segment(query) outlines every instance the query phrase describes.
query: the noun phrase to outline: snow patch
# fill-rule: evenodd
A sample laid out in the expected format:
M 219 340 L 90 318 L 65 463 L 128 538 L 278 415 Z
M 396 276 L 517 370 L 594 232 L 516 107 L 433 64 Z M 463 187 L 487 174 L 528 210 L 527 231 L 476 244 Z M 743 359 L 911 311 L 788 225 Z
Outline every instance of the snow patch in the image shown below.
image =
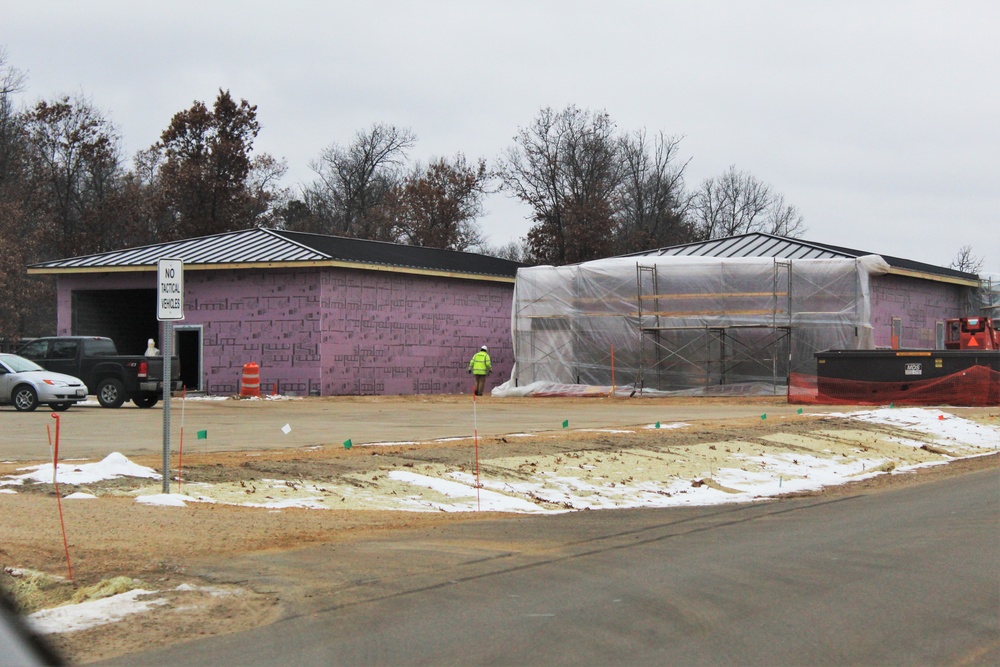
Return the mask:
M 83 485 L 119 477 L 153 478 L 158 480 L 162 476 L 151 468 L 134 464 L 122 454 L 113 452 L 97 463 L 60 463 L 56 470 L 58 483 L 70 485 Z M 23 484 L 28 481 L 36 483 L 53 483 L 53 464 L 47 463 L 21 469 L 32 471 L 22 475 L 12 476 L 0 481 L 0 485 Z
M 136 501 L 141 504 L 159 506 L 163 506 L 186 507 L 186 502 L 194 500 L 193 498 L 180 494 L 165 494 L 161 493 L 159 494 L 144 495 L 136 498 Z
M 141 599 L 145 596 L 156 595 L 153 591 L 136 589 L 127 592 L 101 599 L 38 611 L 27 617 L 29 625 L 39 634 L 48 634 L 79 631 L 118 621 L 130 615 L 147 611 L 155 607 L 167 604 L 165 599 Z
M 97 496 L 93 494 L 84 492 L 75 492 L 70 494 L 63 497 L 63 499 L 67 500 L 76 499 L 97 499 Z

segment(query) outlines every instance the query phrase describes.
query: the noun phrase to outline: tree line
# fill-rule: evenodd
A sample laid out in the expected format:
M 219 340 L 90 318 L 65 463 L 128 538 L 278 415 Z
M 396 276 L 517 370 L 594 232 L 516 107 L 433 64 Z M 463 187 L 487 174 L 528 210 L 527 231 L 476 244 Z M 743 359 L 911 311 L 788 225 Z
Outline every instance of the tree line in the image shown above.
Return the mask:
M 0 337 L 9 340 L 51 332 L 54 326 L 54 282 L 50 279 L 27 276 L 25 267 L 32 263 L 256 227 L 268 227 L 483 253 L 529 263 L 563 264 L 755 231 L 798 237 L 805 231 L 802 215 L 769 185 L 734 167 L 688 190 L 683 177 L 688 163 L 680 158 L 681 137 L 643 131 L 621 132 L 606 111 L 542 108 L 532 123 L 517 129 L 511 146 L 491 162 L 459 153 L 422 162 L 409 159 L 418 137 L 409 129 L 379 122 L 357 132 L 346 144 L 330 143 L 309 165 L 315 177 L 293 192 L 280 184 L 288 169 L 284 160 L 253 149 L 260 128 L 256 106 L 221 89 L 211 105 L 199 100 L 173 116 L 155 144 L 128 157 L 113 121 L 84 96 L 62 96 L 19 108 L 14 98 L 28 88 L 25 75 L 7 63 L 5 51 L 0 51 L 0 287 L 7 297 L 0 305 Z M 533 224 L 525 239 L 492 247 L 480 221 L 485 196 L 500 191 L 527 204 Z

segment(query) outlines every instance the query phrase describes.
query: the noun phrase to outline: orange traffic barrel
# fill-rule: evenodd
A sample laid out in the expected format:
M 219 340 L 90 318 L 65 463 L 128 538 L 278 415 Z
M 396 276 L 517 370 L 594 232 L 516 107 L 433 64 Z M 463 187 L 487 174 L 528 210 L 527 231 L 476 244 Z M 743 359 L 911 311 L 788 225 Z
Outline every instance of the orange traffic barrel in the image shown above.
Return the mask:
M 240 395 L 243 397 L 260 397 L 260 384 L 259 365 L 253 362 L 244 365 L 241 383 L 241 390 Z

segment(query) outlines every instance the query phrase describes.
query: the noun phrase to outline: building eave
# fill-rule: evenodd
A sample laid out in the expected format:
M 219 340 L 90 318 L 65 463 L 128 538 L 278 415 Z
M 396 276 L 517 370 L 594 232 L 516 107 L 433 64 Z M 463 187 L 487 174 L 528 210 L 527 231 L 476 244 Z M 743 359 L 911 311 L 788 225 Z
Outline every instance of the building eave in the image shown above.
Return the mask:
M 979 281 L 957 277 L 947 276 L 926 272 L 890 266 L 888 273 L 892 275 L 896 275 L 931 281 L 957 285 L 968 287 L 979 287 Z
M 339 268 L 448 278 L 513 284 L 516 277 L 429 269 L 422 268 L 331 260 L 314 260 L 310 261 L 228 263 L 206 264 L 184 264 L 184 271 L 242 270 L 322 268 Z M 28 268 L 26 272 L 30 275 L 61 275 L 127 273 L 155 273 L 157 269 L 156 265 L 132 265 L 127 266 L 60 267 L 56 268 Z

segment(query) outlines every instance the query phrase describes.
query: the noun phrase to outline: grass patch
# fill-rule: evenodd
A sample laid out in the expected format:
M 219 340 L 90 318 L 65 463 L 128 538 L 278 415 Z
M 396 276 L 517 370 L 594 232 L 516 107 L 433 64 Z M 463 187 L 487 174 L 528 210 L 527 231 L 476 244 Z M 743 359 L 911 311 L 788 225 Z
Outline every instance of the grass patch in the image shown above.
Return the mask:
M 13 601 L 14 605 L 22 614 L 26 615 L 45 609 L 109 597 L 141 587 L 141 582 L 128 577 L 120 576 L 104 580 L 90 586 L 80 587 L 65 578 L 30 569 L 6 567 L 0 572 L 0 589 L 4 590 Z

